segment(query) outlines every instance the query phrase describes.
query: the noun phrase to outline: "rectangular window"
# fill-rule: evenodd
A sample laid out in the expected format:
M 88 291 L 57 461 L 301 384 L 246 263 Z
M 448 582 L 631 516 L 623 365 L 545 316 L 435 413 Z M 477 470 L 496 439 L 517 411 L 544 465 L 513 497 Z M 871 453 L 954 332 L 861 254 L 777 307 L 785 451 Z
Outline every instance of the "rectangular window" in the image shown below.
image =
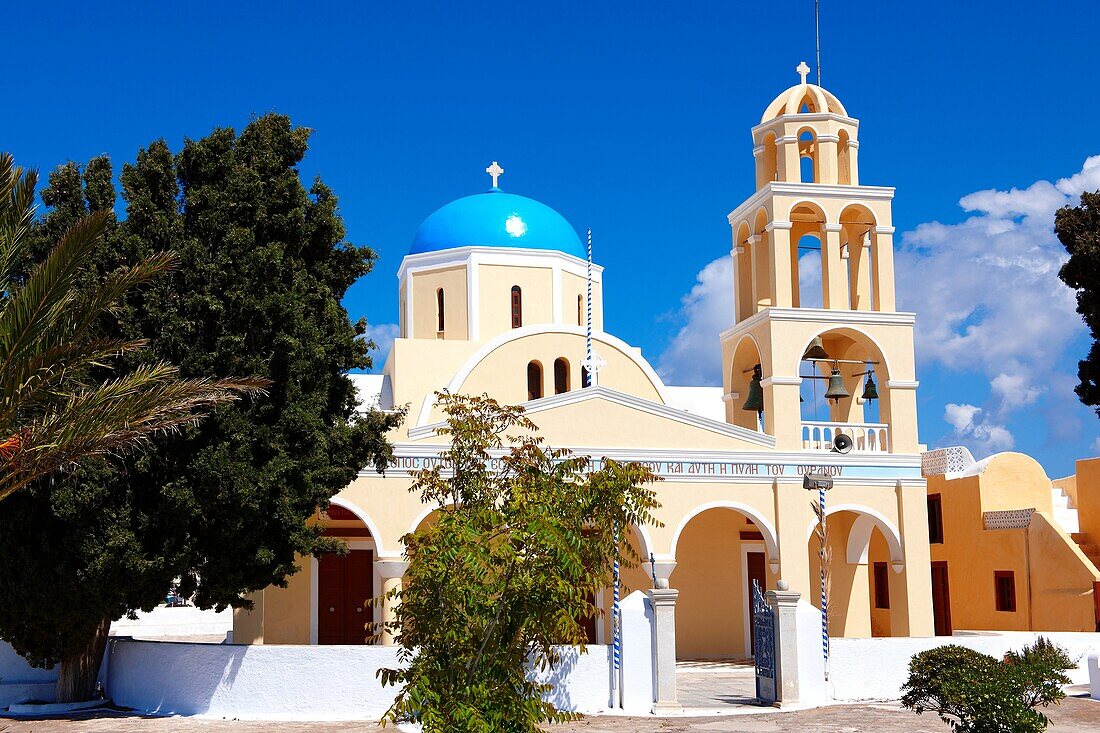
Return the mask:
M 995 588 L 996 610 L 1004 612 L 1016 612 L 1016 597 L 1014 577 L 1014 571 L 995 571 Z
M 890 603 L 888 565 L 886 562 L 874 562 L 873 567 L 874 593 L 875 609 L 890 609 Z
M 943 524 L 942 503 L 940 494 L 932 494 L 927 497 L 927 506 L 929 533 L 929 542 L 933 544 L 941 544 L 944 542 L 943 535 Z

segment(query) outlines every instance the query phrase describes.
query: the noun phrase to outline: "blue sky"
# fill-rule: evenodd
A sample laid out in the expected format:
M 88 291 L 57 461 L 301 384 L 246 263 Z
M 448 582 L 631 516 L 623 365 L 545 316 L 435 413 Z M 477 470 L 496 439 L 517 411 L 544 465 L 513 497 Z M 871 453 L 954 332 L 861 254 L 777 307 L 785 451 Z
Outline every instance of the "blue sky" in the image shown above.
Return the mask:
M 813 0 L 776 3 L 443 3 L 23 3 L 7 9 L 9 57 L 26 65 L 14 72 L 0 140 L 23 163 L 44 169 L 107 152 L 119 167 L 152 139 L 164 136 L 174 148 L 219 126 L 243 126 L 251 115 L 276 110 L 315 130 L 303 175 L 321 174 L 340 196 L 350 239 L 380 252 L 377 272 L 355 286 L 345 303 L 353 316 L 365 315 L 384 336 L 397 314 L 395 271 L 420 221 L 442 203 L 485 188 L 484 167 L 495 158 L 507 168 L 502 187 L 550 203 L 580 228 L 594 228 L 598 261 L 605 266 L 608 329 L 641 348 L 671 381 L 717 381 L 717 337 L 707 346 L 714 323 L 723 320 L 721 259 L 730 249 L 725 215 L 754 189 L 750 129 L 772 97 L 795 81 L 794 67 L 802 58 L 813 64 Z M 900 305 L 918 311 L 921 436 L 930 446 L 966 442 L 978 454 L 1011 447 L 1035 455 L 1053 476 L 1071 472 L 1073 458 L 1100 453 L 1097 418 L 1072 395 L 1076 360 L 1086 352 L 1085 333 L 1054 276 L 1061 254 L 1049 231 L 1053 210 L 1083 187 L 1100 188 L 1100 165 L 1082 173 L 1087 157 L 1100 153 L 1096 135 L 1100 101 L 1093 91 L 1096 3 L 863 3 L 822 1 L 823 82 L 861 122 L 861 181 L 895 187 Z

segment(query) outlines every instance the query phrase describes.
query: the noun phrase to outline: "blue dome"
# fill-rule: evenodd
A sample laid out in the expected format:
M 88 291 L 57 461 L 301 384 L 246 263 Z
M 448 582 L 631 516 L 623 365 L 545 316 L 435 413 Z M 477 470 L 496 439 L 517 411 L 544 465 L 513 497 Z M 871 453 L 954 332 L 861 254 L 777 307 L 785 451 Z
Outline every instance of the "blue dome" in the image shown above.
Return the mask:
M 467 246 L 534 249 L 559 251 L 584 259 L 586 255 L 580 239 L 571 225 L 555 210 L 533 199 L 503 192 L 495 188 L 488 192 L 464 197 L 447 204 L 429 216 L 417 230 L 409 254 L 417 254 Z

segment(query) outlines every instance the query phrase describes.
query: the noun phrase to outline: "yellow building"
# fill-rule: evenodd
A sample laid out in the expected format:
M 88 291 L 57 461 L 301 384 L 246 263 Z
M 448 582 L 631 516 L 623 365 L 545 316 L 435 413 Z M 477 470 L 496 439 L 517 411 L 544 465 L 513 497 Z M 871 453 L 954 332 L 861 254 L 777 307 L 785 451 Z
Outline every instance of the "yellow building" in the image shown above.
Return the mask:
M 651 572 L 680 591 L 676 611 L 678 656 L 685 658 L 749 656 L 750 580 L 772 589 L 781 577 L 810 600 L 820 597 L 811 495 L 803 487 L 803 473 L 824 472 L 833 478 L 827 511 L 834 559 L 829 628 L 837 636 L 932 635 L 933 622 L 926 494 L 917 429 L 912 314 L 895 311 L 891 208 L 893 189 L 860 183 L 858 123 L 831 92 L 806 82 L 804 64 L 800 81 L 775 98 L 752 131 L 756 192 L 729 213 L 736 307 L 714 347 L 722 350 L 724 381 L 722 388 L 665 385 L 641 352 L 608 332 L 603 320 L 603 269 L 589 263 L 577 232 L 561 215 L 539 202 L 499 189 L 500 166 L 490 165 L 491 190 L 450 202 L 424 221 L 398 271 L 400 330 L 381 375 L 356 377 L 366 403 L 386 407 L 409 405 L 407 422 L 390 436 L 398 458 L 384 476 L 367 469 L 331 501 L 326 531 L 351 543 L 348 557 L 305 558 L 287 586 L 256 593 L 254 611 L 235 614 L 234 637 L 238 643 L 362 643 L 362 624 L 375 611 L 363 599 L 399 585 L 404 567 L 400 537 L 425 521 L 431 511 L 408 492 L 412 473 L 436 460 L 445 441 L 434 391 L 487 393 L 503 402 L 523 404 L 549 444 L 598 457 L 643 461 L 665 479 L 657 486 L 661 527 L 635 530 L 631 541 L 653 562 L 624 575 L 625 586 L 649 588 Z M 822 282 L 812 293 L 799 273 L 800 251 L 821 259 Z M 833 449 L 839 435 L 847 436 L 850 453 Z M 597 357 L 585 361 L 588 328 Z M 608 639 L 606 624 L 593 632 L 598 642 Z M 593 384 L 584 386 L 589 365 Z
M 1052 482 L 1034 459 L 1019 453 L 1000 453 L 975 463 L 964 448 L 953 448 L 927 453 L 925 459 L 929 499 L 928 505 L 934 616 L 937 635 L 963 630 L 1100 631 L 1100 612 L 1095 591 L 1100 580 L 1100 552 L 1093 538 L 1100 538 L 1100 458 L 1077 461 L 1077 475 Z

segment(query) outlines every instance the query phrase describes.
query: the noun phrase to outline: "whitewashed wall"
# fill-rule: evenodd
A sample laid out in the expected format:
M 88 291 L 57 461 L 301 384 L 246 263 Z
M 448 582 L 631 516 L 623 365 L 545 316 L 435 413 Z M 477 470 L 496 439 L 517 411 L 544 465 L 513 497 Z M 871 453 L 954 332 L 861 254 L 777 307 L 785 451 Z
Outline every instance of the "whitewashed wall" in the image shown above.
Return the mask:
M 114 636 L 132 636 L 138 638 L 176 637 L 197 636 L 219 636 L 223 638 L 232 628 L 232 611 L 228 608 L 220 612 L 212 610 L 203 610 L 193 607 L 177 607 L 159 606 L 148 612 L 138 612 L 137 619 L 120 619 L 112 623 L 110 633 Z
M 57 669 L 38 669 L 30 666 L 8 643 L 0 641 L 0 709 L 15 703 L 35 699 L 51 701 L 54 697 L 54 689 L 57 677 Z
M 999 658 L 1010 650 L 1018 650 L 1042 635 L 1065 648 L 1079 665 L 1068 673 L 1074 685 L 1089 683 L 1087 660 L 1090 653 L 1100 651 L 1100 633 L 1056 632 L 967 632 L 949 637 L 913 638 L 883 638 L 861 639 L 835 638 L 831 640 L 831 668 L 829 691 L 835 699 L 848 701 L 898 699 L 901 695 L 901 688 L 908 676 L 908 666 L 911 659 L 917 653 L 948 644 L 956 644 Z
M 106 674 L 106 691 L 116 704 L 159 715 L 192 715 L 205 717 L 264 720 L 379 720 L 394 700 L 396 687 L 383 688 L 375 675 L 379 668 L 397 666 L 397 647 L 343 646 L 220 645 L 116 639 L 111 641 L 111 654 Z M 538 676 L 556 683 L 551 700 L 561 708 L 589 712 L 606 709 L 609 683 L 608 646 L 590 646 L 586 656 L 567 648 L 564 663 L 556 672 Z

